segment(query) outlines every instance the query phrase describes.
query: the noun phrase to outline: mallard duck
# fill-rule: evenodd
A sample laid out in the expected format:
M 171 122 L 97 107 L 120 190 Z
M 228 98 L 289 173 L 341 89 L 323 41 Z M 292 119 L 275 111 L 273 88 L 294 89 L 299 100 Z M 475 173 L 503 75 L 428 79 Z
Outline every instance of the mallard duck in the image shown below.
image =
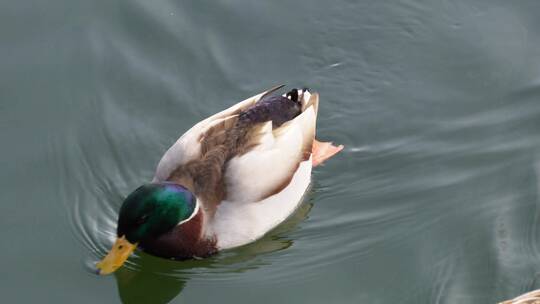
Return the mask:
M 108 274 L 119 268 L 137 247 L 152 255 L 170 259 L 185 259 L 209 256 L 221 250 L 240 246 L 257 240 L 286 219 L 298 206 L 310 183 L 312 167 L 320 164 L 343 149 L 343 145 L 335 146 L 329 142 L 315 141 L 315 132 L 319 95 L 306 89 L 294 89 L 283 95 L 274 94 L 279 86 L 245 100 L 198 123 L 181 136 L 163 156 L 158 165 L 152 182 L 141 186 L 127 196 L 120 209 L 117 228 L 117 239 L 108 255 L 97 265 L 100 274 Z
M 500 304 L 540 304 L 540 288 L 539 290 L 535 290 L 524 294 L 520 296 L 513 299 L 509 300 L 499 303 Z

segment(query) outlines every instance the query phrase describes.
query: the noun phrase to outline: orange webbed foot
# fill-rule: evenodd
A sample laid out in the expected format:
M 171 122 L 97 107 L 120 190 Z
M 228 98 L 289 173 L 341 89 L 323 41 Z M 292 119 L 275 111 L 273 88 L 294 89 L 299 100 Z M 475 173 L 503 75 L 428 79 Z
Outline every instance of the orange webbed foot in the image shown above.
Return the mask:
M 321 142 L 314 139 L 312 149 L 312 163 L 313 167 L 316 167 L 342 150 L 344 147 L 343 145 L 335 146 L 330 142 Z

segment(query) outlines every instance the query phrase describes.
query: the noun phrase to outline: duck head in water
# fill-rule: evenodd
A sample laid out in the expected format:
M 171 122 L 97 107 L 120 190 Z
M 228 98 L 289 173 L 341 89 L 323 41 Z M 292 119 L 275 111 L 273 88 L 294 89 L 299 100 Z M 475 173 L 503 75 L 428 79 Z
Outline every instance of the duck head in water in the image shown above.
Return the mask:
M 117 239 L 108 255 L 97 265 L 100 274 L 109 274 L 120 267 L 137 247 L 159 256 L 167 256 L 167 251 L 175 250 L 171 246 L 175 247 L 182 244 L 182 237 L 185 242 L 194 241 L 193 235 L 188 234 L 194 230 L 189 227 L 198 224 L 196 218 L 199 208 L 196 198 L 190 191 L 181 185 L 170 183 L 153 183 L 141 186 L 129 195 L 124 201 L 120 210 L 117 229 Z M 175 244 L 167 244 L 169 234 L 174 234 L 177 238 Z M 173 256 L 181 256 L 181 250 Z M 162 250 L 156 250 L 157 244 Z

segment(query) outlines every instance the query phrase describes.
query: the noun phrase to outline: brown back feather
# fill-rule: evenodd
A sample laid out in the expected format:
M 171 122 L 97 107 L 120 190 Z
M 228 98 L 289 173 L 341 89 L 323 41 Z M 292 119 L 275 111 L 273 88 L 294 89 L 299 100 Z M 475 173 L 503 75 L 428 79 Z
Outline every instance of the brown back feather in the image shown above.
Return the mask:
M 224 175 L 227 162 L 233 157 L 245 154 L 259 144 L 265 123 L 254 123 L 248 120 L 239 120 L 239 114 L 246 109 L 239 109 L 224 119 L 204 132 L 199 139 L 201 146 L 201 152 L 200 157 L 176 168 L 167 179 L 168 180 L 185 186 L 203 201 L 208 212 L 213 215 L 217 206 L 227 195 L 224 179 Z M 282 183 L 264 195 L 266 197 L 282 190 L 291 180 L 296 168 L 293 168 L 289 177 Z M 309 159 L 311 152 L 311 144 L 313 139 L 311 138 L 304 143 L 303 159 Z M 269 94 L 283 86 L 278 86 L 268 91 L 265 95 Z M 280 132 L 277 128 L 274 132 Z
M 226 196 L 226 189 L 224 181 L 224 173 L 227 162 L 232 158 L 238 155 L 242 155 L 258 144 L 258 140 L 262 123 L 256 124 L 255 125 L 238 121 L 237 116 L 232 116 L 210 128 L 202 134 L 200 139 L 201 145 L 201 153 L 200 157 L 176 168 L 166 180 L 184 185 L 197 196 L 201 198 L 211 215 L 215 212 L 215 208 Z

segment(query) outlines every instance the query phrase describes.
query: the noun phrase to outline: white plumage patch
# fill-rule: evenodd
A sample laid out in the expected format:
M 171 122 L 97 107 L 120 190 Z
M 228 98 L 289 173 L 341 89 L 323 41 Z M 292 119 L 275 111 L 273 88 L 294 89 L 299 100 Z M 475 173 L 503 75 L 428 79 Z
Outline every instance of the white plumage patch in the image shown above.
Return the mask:
M 177 225 L 177 226 L 182 224 L 190 220 L 196 216 L 199 211 L 200 207 L 200 203 L 198 199 L 196 201 L 196 205 L 193 212 L 192 213 L 187 219 L 180 221 Z
M 311 108 L 273 132 L 270 124 L 263 128 L 264 134 L 261 138 L 261 144 L 246 154 L 231 159 L 228 164 L 225 177 L 227 192 L 227 200 L 238 202 L 256 202 L 290 180 L 303 156 L 304 143 L 311 145 L 313 135 L 311 131 L 315 125 L 314 111 Z
M 225 201 L 220 204 L 215 215 L 215 220 L 211 223 L 210 232 L 215 234 L 217 241 L 217 245 L 218 249 L 225 249 L 243 245 L 259 239 L 282 222 L 293 213 L 302 201 L 303 196 L 310 183 L 311 177 L 311 158 L 301 163 L 288 186 L 280 192 L 263 200 L 258 202 L 244 203 Z

